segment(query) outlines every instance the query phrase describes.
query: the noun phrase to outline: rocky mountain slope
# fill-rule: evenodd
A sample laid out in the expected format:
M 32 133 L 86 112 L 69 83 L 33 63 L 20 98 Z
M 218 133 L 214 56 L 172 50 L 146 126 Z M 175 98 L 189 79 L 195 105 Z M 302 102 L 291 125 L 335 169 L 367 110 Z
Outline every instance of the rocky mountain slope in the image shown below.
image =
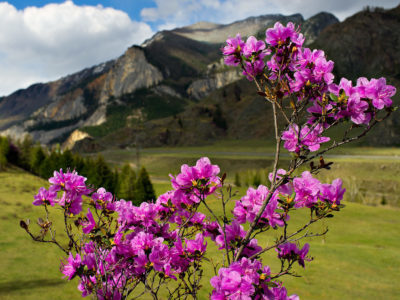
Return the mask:
M 400 86 L 400 6 L 389 10 L 385 10 L 380 8 L 367 8 L 347 19 L 343 22 L 334 24 L 326 28 L 318 37 L 312 46 L 318 48 L 324 49 L 330 59 L 335 62 L 335 73 L 337 77 L 345 77 L 354 80 L 361 76 L 372 78 L 386 77 L 389 83 L 397 87 L 398 92 L 395 99 L 399 100 Z M 378 126 L 370 137 L 370 143 L 374 145 L 396 145 L 400 144 L 400 122 L 397 114 L 392 114 L 391 118 L 387 121 L 386 126 Z
M 268 109 L 261 98 L 255 94 L 252 85 L 244 80 L 238 71 L 224 66 L 221 57 L 220 49 L 226 38 L 240 32 L 243 36 L 255 35 L 262 39 L 266 29 L 277 21 L 286 22 L 291 21 L 300 25 L 310 43 L 326 50 L 330 58 L 337 61 L 336 66 L 339 74 L 355 75 L 355 69 L 345 65 L 350 61 L 354 65 L 359 54 L 366 55 L 371 47 L 380 58 L 378 63 L 368 55 L 370 67 L 375 63 L 380 65 L 375 77 L 389 73 L 396 80 L 398 55 L 394 55 L 397 47 L 387 50 L 386 45 L 391 38 L 373 28 L 378 25 L 388 30 L 398 24 L 398 12 L 394 10 L 387 12 L 363 12 L 341 23 L 330 13 L 321 13 L 306 20 L 299 14 L 290 16 L 274 15 L 255 17 L 225 25 L 203 23 L 158 33 L 140 46 L 133 46 L 117 59 L 82 71 L 53 82 L 34 85 L 24 90 L 20 90 L 7 97 L 0 99 L 0 132 L 20 139 L 27 132 L 36 140 L 46 144 L 67 141 L 67 146 L 86 151 L 118 146 L 125 147 L 137 144 L 144 146 L 194 144 L 218 138 L 265 138 L 271 134 Z M 371 33 L 370 42 L 362 43 L 352 36 Z M 365 47 L 361 50 L 354 41 Z M 381 61 L 395 61 L 393 65 Z M 375 13 L 381 17 L 375 19 Z M 363 30 L 361 24 L 368 27 Z M 398 123 L 392 123 L 394 129 Z M 376 40 L 381 45 L 374 45 Z

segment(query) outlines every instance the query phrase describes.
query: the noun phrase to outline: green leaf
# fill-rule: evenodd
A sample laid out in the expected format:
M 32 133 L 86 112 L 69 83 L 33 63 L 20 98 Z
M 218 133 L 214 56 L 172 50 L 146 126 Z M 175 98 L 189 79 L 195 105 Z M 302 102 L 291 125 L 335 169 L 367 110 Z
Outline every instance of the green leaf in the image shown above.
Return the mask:
M 331 93 L 330 92 L 330 96 L 329 96 L 332 101 L 337 102 L 338 102 L 338 98 L 335 94 Z

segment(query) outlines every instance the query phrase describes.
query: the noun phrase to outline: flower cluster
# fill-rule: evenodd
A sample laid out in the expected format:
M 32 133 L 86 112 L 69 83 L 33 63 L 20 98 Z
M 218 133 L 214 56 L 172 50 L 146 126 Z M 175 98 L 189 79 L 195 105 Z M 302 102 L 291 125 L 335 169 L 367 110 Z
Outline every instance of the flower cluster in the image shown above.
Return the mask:
M 82 197 L 89 194 L 92 191 L 85 186 L 86 177 L 81 176 L 75 171 L 72 172 L 68 171 L 65 174 L 61 168 L 60 172 L 54 171 L 54 176 L 48 180 L 51 184 L 50 189 L 40 188 L 39 192 L 35 197 L 34 205 L 44 205 L 49 204 L 53 206 L 56 203 L 64 208 L 69 213 L 76 215 L 82 211 Z M 62 192 L 61 197 L 57 199 L 59 190 Z
M 265 87 L 265 91 L 259 90 L 269 101 L 281 100 L 285 97 L 291 96 L 298 99 L 298 103 L 290 104 L 295 108 L 311 105 L 305 110 L 309 113 L 306 117 L 308 125 L 299 126 L 295 122 L 288 125 L 287 130 L 283 132 L 282 138 L 285 142 L 284 147 L 289 151 L 301 155 L 302 151 L 318 151 L 321 144 L 330 141 L 328 137 L 321 136 L 332 125 L 347 120 L 357 125 L 363 124 L 368 126 L 380 110 L 391 108 L 393 97 L 396 91 L 395 87 L 386 84 L 386 80 L 382 78 L 369 80 L 363 77 L 357 79 L 357 84 L 354 88 L 351 82 L 343 77 L 338 85 L 333 82 L 334 78 L 333 71 L 334 63 L 326 58 L 325 53 L 321 50 L 312 50 L 308 48 L 303 48 L 304 38 L 293 23 L 288 23 L 286 27 L 277 21 L 273 28 L 267 29 L 265 43 L 251 36 L 244 42 L 239 35 L 235 38 L 228 39 L 223 51 L 227 65 L 241 65 L 244 74 L 250 80 L 257 80 L 257 78 L 262 82 L 266 77 L 271 83 Z M 264 58 L 269 58 L 265 63 Z
M 321 156 L 319 166 L 314 165 L 312 152 L 318 151 L 323 143 L 330 141 L 324 132 L 343 121 L 351 123 L 351 128 L 365 126 L 369 130 L 383 109 L 390 114 L 395 87 L 386 84 L 385 78 L 375 79 L 358 78 L 356 86 L 343 77 L 338 84 L 333 83 L 333 62 L 327 59 L 323 51 L 303 48 L 304 38 L 292 22 L 284 26 L 278 22 L 273 28 L 267 30 L 263 42 L 251 36 L 244 42 L 239 35 L 227 40 L 227 45 L 222 49 L 227 65 L 240 66 L 248 79 L 256 81 L 259 91 L 273 105 L 278 150 L 282 139 L 286 149 L 294 154 L 288 170 L 278 169 L 278 154 L 274 166 L 274 172 L 269 174 L 270 186 L 250 187 L 245 195 L 236 201 L 230 219 L 226 209 L 227 202 L 223 196 L 224 176 L 218 177 L 220 169 L 205 157 L 199 159 L 194 166 L 183 165 L 179 174 L 171 177 L 172 190 L 160 195 L 155 202 L 144 202 L 137 206 L 122 199 L 118 200 L 102 187 L 95 191 L 85 186 L 86 179 L 75 172 L 59 170 L 49 179 L 50 189 L 40 188 L 34 199 L 33 205 L 43 205 L 46 210 L 47 221 L 38 220 L 42 232 L 36 238 L 23 220 L 20 224 L 35 241 L 51 242 L 63 247 L 55 240 L 48 216 L 48 205 L 61 207 L 69 244 L 64 250 L 68 257 L 61 265 L 61 271 L 68 280 L 79 277 L 78 288 L 84 297 L 91 295 L 99 299 L 126 299 L 136 287 L 141 286 L 155 298 L 161 286 L 167 286 L 170 280 L 176 281 L 174 290 L 167 289 L 171 298 L 196 297 L 200 286 L 204 263 L 212 262 L 214 267 L 222 263 L 217 275 L 211 278 L 211 299 L 299 299 L 296 295 L 288 296 L 286 290 L 278 279 L 281 275 L 293 274 L 291 270 L 296 262 L 304 268 L 309 250 L 308 243 L 301 248 L 291 242 L 310 236 L 305 231 L 311 224 L 326 217 L 333 217 L 332 212 L 340 210 L 344 192 L 341 179 L 334 179 L 331 184 L 321 182 L 312 175 L 323 168 L 328 168 Z M 295 232 L 287 232 L 292 211 L 298 209 L 310 209 L 310 221 Z M 262 253 L 275 248 L 281 263 L 280 271 L 274 273 L 262 263 Z M 255 236 L 274 229 L 279 237 L 273 245 L 261 245 Z M 214 258 L 206 257 L 210 239 L 223 254 L 223 259 L 214 264 Z M 277 107 L 287 122 L 279 137 Z M 296 169 L 309 160 L 311 171 L 305 171 L 299 176 L 294 176 Z M 221 201 L 223 214 L 212 209 L 210 197 Z M 44 240 L 50 230 L 52 240 Z M 289 106 L 283 103 L 287 97 Z M 286 115 L 291 107 L 292 115 Z
M 74 258 L 71 252 L 68 260 L 60 266 L 63 274 L 70 280 L 76 276 L 80 277 L 79 288 L 84 296 L 95 293 L 99 299 L 122 299 L 124 288 L 129 284 L 140 282 L 151 273 L 156 273 L 163 278 L 177 280 L 177 276 L 182 276 L 200 262 L 206 252 L 207 244 L 204 237 L 207 235 L 206 224 L 210 223 L 204 214 L 196 211 L 197 206 L 220 185 L 219 172 L 219 167 L 211 164 L 208 158 L 200 158 L 194 166 L 183 165 L 180 173 L 171 180 L 174 189 L 160 196 L 155 203 L 142 202 L 139 207 L 122 199 L 118 201 L 102 187 L 91 195 L 89 202 L 93 209 L 100 212 L 96 213 L 97 221 L 89 208 L 85 217 L 78 217 L 77 226 L 81 226 L 83 234 L 87 235 L 88 240 Z M 84 191 L 84 195 L 89 195 L 89 191 L 84 184 L 85 179 L 74 172 L 65 174 L 61 171 L 49 180 L 57 186 L 49 190 L 63 189 L 65 193 L 69 191 Z M 34 197 L 40 204 L 50 200 L 47 193 L 41 189 L 39 195 Z M 107 226 L 113 213 L 118 213 L 117 225 L 114 230 Z
M 281 260 L 286 260 L 290 263 L 297 261 L 300 266 L 305 267 L 305 265 L 304 261 L 307 260 L 312 260 L 308 258 L 305 257 L 308 253 L 309 249 L 309 244 L 305 244 L 302 249 L 299 249 L 295 243 L 286 243 L 282 245 L 280 245 L 275 249 L 278 253 L 278 258 L 283 259 Z
M 288 297 L 285 288 L 280 285 L 279 283 L 271 282 L 271 274 L 269 266 L 263 266 L 261 262 L 257 260 L 250 260 L 246 258 L 242 258 L 241 260 L 233 263 L 227 268 L 223 268 L 219 269 L 218 275 L 213 277 L 210 282 L 214 289 L 210 298 L 214 300 L 227 299 L 247 300 L 254 299 L 268 299 L 291 300 L 295 300 L 299 298 L 295 295 Z
M 267 201 L 266 207 L 258 221 L 257 228 L 262 231 L 281 228 L 289 218 L 288 210 L 305 207 L 313 207 L 319 201 L 330 204 L 331 208 L 338 205 L 343 196 L 342 182 L 338 179 L 329 184 L 322 184 L 308 172 L 304 172 L 301 177 L 290 178 L 285 170 L 279 169 L 274 182 L 282 181 L 273 193 L 266 186 L 260 185 L 257 189 L 249 188 L 246 195 L 237 201 L 233 210 L 233 219 L 222 224 L 217 220 L 213 221 L 196 209 L 224 182 L 218 177 L 219 167 L 211 164 L 209 158 L 200 158 L 194 166 L 183 165 L 179 174 L 171 177 L 172 190 L 161 195 L 155 203 L 144 202 L 137 206 L 128 201 L 116 199 L 102 187 L 95 192 L 85 186 L 85 178 L 75 172 L 55 172 L 53 177 L 49 180 L 52 185 L 48 190 L 41 188 L 35 198 L 34 205 L 50 205 L 59 204 L 69 216 L 79 215 L 74 223 L 82 232 L 81 247 L 75 242 L 70 246 L 76 250 L 75 255 L 69 251 L 69 257 L 61 265 L 61 271 L 68 280 L 79 277 L 79 289 L 83 296 L 94 295 L 100 299 L 122 299 L 128 286 L 136 286 L 148 277 L 157 275 L 164 280 L 178 280 L 188 274 L 193 274 L 201 264 L 207 251 L 207 238 L 211 238 L 219 248 L 230 256 L 240 258 L 225 268 L 220 268 L 218 275 L 211 279 L 211 283 L 214 288 L 211 299 L 297 299 L 296 295 L 288 297 L 286 290 L 281 283 L 271 280 L 269 267 L 263 267 L 259 258 L 263 249 L 255 238 L 244 241 L 248 233 L 241 224 L 254 222 L 257 215 L 263 204 Z M 303 268 L 308 250 L 308 244 L 300 250 L 294 244 L 286 243 L 277 247 L 278 257 L 291 263 L 297 261 Z M 80 213 L 84 195 L 89 206 L 86 215 Z M 283 197 L 289 199 L 290 195 L 295 198 L 290 208 L 280 199 Z M 61 199 L 56 199 L 58 192 L 62 192 Z M 112 217 L 118 215 L 116 223 Z M 268 177 L 272 181 L 272 174 Z
M 248 222 L 253 222 L 263 203 L 269 195 L 270 193 L 267 187 L 260 185 L 257 189 L 251 188 L 248 189 L 247 194 L 238 201 L 236 203 L 233 213 L 238 222 L 241 224 Z M 273 227 L 280 226 L 282 227 L 284 224 L 282 215 L 278 211 L 277 191 L 271 195 L 271 198 L 258 223 L 262 226 L 269 226 Z
M 284 146 L 288 151 L 298 153 L 303 149 L 306 149 L 312 152 L 316 151 L 320 149 L 320 144 L 327 142 L 331 139 L 328 137 L 322 137 L 323 127 L 320 123 L 313 128 L 309 128 L 306 124 L 299 130 L 299 126 L 297 124 L 293 124 L 288 131 L 283 132 L 281 139 L 285 141 Z

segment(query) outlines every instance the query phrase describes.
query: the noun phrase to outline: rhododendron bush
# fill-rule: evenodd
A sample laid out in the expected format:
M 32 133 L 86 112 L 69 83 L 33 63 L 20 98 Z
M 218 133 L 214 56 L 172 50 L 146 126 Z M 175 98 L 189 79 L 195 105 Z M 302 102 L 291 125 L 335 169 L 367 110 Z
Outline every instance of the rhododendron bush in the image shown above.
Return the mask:
M 99 299 L 122 299 L 147 294 L 156 299 L 198 298 L 198 293 L 208 281 L 211 299 L 298 299 L 297 295 L 290 295 L 282 283 L 282 276 L 296 275 L 295 268 L 304 267 L 312 260 L 309 256 L 309 244 L 303 242 L 304 238 L 325 235 L 326 231 L 312 233 L 309 229 L 313 223 L 332 216 L 343 208 L 342 200 L 345 191 L 339 178 L 330 183 L 321 183 L 314 175 L 332 164 L 324 161 L 322 154 L 334 148 L 362 137 L 394 111 L 391 98 L 395 93 L 395 87 L 386 84 L 385 78 L 375 79 L 360 78 L 354 83 L 344 78 L 334 83 L 333 62 L 327 59 L 323 51 L 303 48 L 304 38 L 292 22 L 284 26 L 277 22 L 274 27 L 267 30 L 265 41 L 250 37 L 245 42 L 240 35 L 228 39 L 222 50 L 226 65 L 241 67 L 248 80 L 254 81 L 257 92 L 272 109 L 271 121 L 275 127 L 276 150 L 274 163 L 268 181 L 257 187 L 250 187 L 245 195 L 237 198 L 217 165 L 213 165 L 207 157 L 200 158 L 194 166 L 183 165 L 179 174 L 171 176 L 171 190 L 159 196 L 155 202 L 144 202 L 139 206 L 115 197 L 104 189 L 86 185 L 85 179 L 75 171 L 55 170 L 48 189 L 41 187 L 32 204 L 45 207 L 46 217 L 38 222 L 41 232 L 37 235 L 24 220 L 20 224 L 35 241 L 53 243 L 65 253 L 60 269 L 66 279 L 80 278 L 78 288 L 84 297 L 89 296 Z M 50 217 L 50 206 L 57 206 L 62 214 L 68 241 L 58 241 Z M 291 214 L 296 210 L 309 210 L 308 216 L 301 227 L 290 226 Z M 256 238 L 268 232 L 275 232 L 276 240 L 267 246 Z M 327 133 L 339 123 L 344 134 L 337 140 L 331 140 Z M 277 270 L 270 267 L 265 255 L 269 250 L 273 252 L 280 266 Z M 280 151 L 289 151 L 293 159 L 284 167 L 279 161 Z M 202 280 L 204 268 L 216 270 L 212 279 Z M 211 258 L 208 251 L 211 244 L 215 246 Z M 216 198 L 222 209 L 214 210 Z M 215 202 L 210 207 L 210 198 Z M 214 254 L 219 251 L 219 258 Z

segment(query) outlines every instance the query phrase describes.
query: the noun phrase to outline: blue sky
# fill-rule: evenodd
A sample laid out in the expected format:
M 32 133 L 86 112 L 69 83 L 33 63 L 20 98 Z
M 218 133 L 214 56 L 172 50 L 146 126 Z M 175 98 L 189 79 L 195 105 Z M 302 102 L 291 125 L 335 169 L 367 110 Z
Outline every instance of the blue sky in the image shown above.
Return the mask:
M 44 0 L 11 0 L 3 2 L 0 1 L 0 72 L 0 95 L 6 95 L 20 88 L 25 88 L 34 83 L 51 81 L 80 70 L 120 56 L 131 44 L 140 44 L 158 31 L 164 29 L 171 29 L 203 21 L 226 24 L 252 16 L 281 13 L 285 15 L 300 13 L 307 18 L 321 11 L 329 11 L 342 20 L 360 10 L 367 5 L 391 8 L 399 4 L 399 0 L 255 0 L 248 1 L 242 0 Z

